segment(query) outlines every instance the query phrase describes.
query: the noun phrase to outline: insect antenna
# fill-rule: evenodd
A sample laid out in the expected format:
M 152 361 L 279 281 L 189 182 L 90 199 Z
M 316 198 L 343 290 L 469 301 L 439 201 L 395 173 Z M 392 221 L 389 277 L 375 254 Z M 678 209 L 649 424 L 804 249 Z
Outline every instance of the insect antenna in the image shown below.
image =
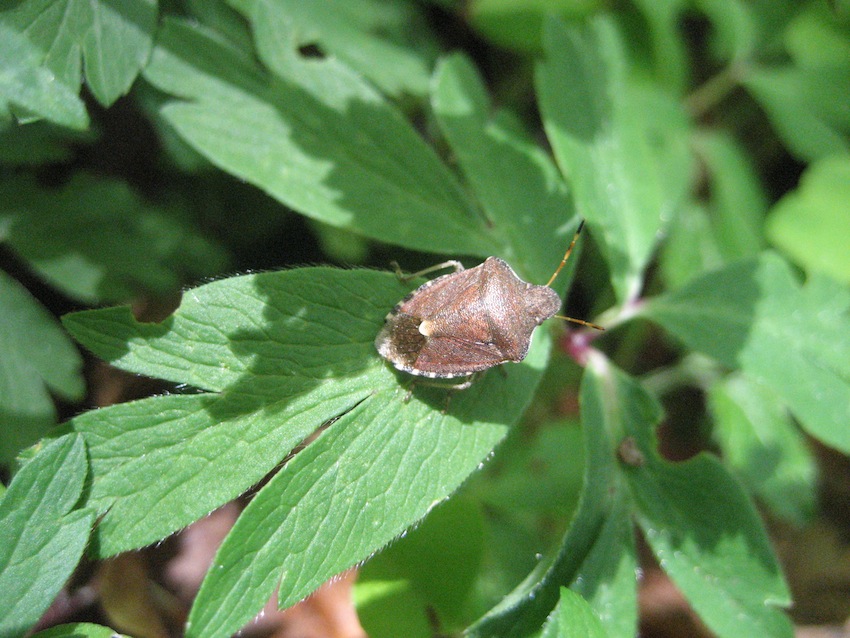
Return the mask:
M 550 287 L 555 280 L 567 262 L 581 232 L 585 223 L 582 219 L 559 265 L 545 286 Z
M 548 288 L 553 283 L 567 262 L 582 230 L 585 222 L 582 219 L 560 263 L 546 285 Z M 557 318 L 603 331 L 603 327 L 599 325 L 579 319 L 561 315 L 553 315 Z

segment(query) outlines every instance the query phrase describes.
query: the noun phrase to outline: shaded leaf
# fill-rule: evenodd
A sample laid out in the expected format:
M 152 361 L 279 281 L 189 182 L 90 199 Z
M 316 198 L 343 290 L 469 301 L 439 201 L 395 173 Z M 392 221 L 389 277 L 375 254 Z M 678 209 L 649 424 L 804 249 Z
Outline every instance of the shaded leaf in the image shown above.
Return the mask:
M 50 393 L 54 393 L 67 400 L 80 400 L 85 389 L 81 374 L 82 360 L 77 350 L 48 311 L 16 281 L 0 270 L 0 348 L 2 362 L 0 372 L 0 460 L 7 461 L 25 447 L 34 443 L 55 423 L 56 413 Z
M 4 130 L 0 123 L 0 162 L 10 166 L 20 166 L 35 167 L 44 164 L 70 162 L 74 145 L 95 141 L 97 136 L 91 131 L 80 132 L 57 126 L 46 121 L 42 121 L 23 125 L 11 125 Z
M 689 72 L 686 45 L 680 34 L 682 15 L 688 4 L 685 0 L 679 0 L 664 2 L 655 2 L 651 0 L 637 0 L 635 3 L 645 21 L 639 23 L 641 31 L 647 32 L 638 37 L 632 36 L 641 45 L 643 37 L 649 41 L 646 45 L 648 55 L 632 55 L 639 64 L 643 58 L 647 58 L 647 64 L 651 62 L 652 68 L 648 70 L 673 94 L 681 94 L 687 86 Z M 629 18 L 627 12 L 622 12 L 626 15 L 620 19 L 628 25 Z
M 224 46 L 203 30 L 171 19 L 165 22 L 145 77 L 158 88 L 179 98 L 162 106 L 163 117 L 194 147 L 221 168 L 256 185 L 302 214 L 374 238 L 416 249 L 484 256 L 494 254 L 496 245 L 450 172 L 398 112 L 360 77 L 334 58 L 319 60 L 300 57 L 290 25 L 283 19 L 264 26 L 275 46 L 274 78 L 241 53 Z
M 433 625 L 421 610 L 426 607 L 426 603 L 415 591 L 411 582 L 402 578 L 394 580 L 367 580 L 360 582 L 359 577 L 352 596 L 361 625 L 371 638 L 391 638 L 402 635 L 408 638 L 432 638 L 434 634 Z
M 686 191 L 690 169 L 690 155 L 686 146 L 687 123 L 679 107 L 668 97 L 660 93 L 637 88 L 627 77 L 624 44 L 615 26 L 609 19 L 598 18 L 583 26 L 567 27 L 553 20 L 546 24 L 546 60 L 537 67 L 536 84 L 544 125 L 558 162 L 573 191 L 578 212 L 587 219 L 609 265 L 615 291 L 620 301 L 633 299 L 640 290 L 643 272 L 654 250 L 660 230 L 671 221 Z
M 716 424 L 715 431 L 725 462 L 735 470 L 750 490 L 754 493 L 776 514 L 801 526 L 810 520 L 816 511 L 817 469 L 814 458 L 802 434 L 792 420 L 781 398 L 764 386 L 738 374 L 712 386 L 709 393 L 709 405 Z
M 744 150 L 734 138 L 716 133 L 703 133 L 694 140 L 695 148 L 705 163 L 708 174 L 710 198 L 709 202 L 711 227 L 718 248 L 725 261 L 754 256 L 763 248 L 762 226 L 767 209 L 767 198 L 758 176 Z
M 793 636 L 791 623 L 778 607 L 790 605 L 790 597 L 764 528 L 754 508 L 743 491 L 716 458 L 703 453 L 684 463 L 670 464 L 657 455 L 654 430 L 661 417 L 660 406 L 638 383 L 597 356 L 592 360 L 585 377 L 587 385 L 598 385 L 604 394 L 618 398 L 612 411 L 624 408 L 637 417 L 619 417 L 616 423 L 623 437 L 634 444 L 634 460 L 621 456 L 620 470 L 630 489 L 639 523 L 662 568 L 667 572 L 706 624 L 720 636 L 758 635 L 763 636 Z
M 398 97 L 405 93 L 421 96 L 426 93 L 437 45 L 423 16 L 418 13 L 415 5 L 397 0 L 286 0 L 280 3 L 267 0 L 239 0 L 231 2 L 251 19 L 261 53 L 269 48 L 265 39 L 274 33 L 267 25 L 284 21 L 292 31 L 298 34 L 299 44 L 318 46 L 323 54 L 335 56 L 363 76 L 371 80 L 385 93 Z M 279 47 L 277 40 L 273 46 Z
M 18 179 L 0 184 L 0 225 L 6 229 L 0 239 L 6 242 L 47 281 L 72 297 L 92 303 L 107 301 L 124 301 L 145 293 L 165 296 L 175 292 L 184 281 L 219 273 L 229 260 L 222 248 L 203 237 L 187 223 L 168 211 L 158 209 L 143 202 L 126 184 L 79 173 L 59 190 L 44 189 L 33 180 Z
M 692 348 L 705 353 L 731 368 L 739 368 L 780 395 L 810 434 L 843 451 L 850 451 L 850 430 L 843 426 L 850 420 L 850 344 L 847 339 L 850 296 L 846 289 L 824 278 L 813 277 L 805 287 L 800 287 L 787 264 L 774 254 L 765 252 L 759 259 L 737 262 L 699 278 L 683 288 L 652 299 L 644 307 L 645 314 Z
M 544 284 L 554 271 L 578 224 L 573 204 L 557 169 L 547 155 L 519 131 L 519 125 L 506 113 L 494 113 L 482 79 L 470 61 L 458 54 L 442 60 L 435 74 L 431 100 L 437 120 L 476 195 L 506 250 L 500 255 L 536 283 Z M 532 245 L 520 244 L 512 240 L 515 236 L 534 240 Z M 557 286 L 562 291 L 570 277 L 564 276 Z M 575 257 L 570 266 L 577 263 Z
M 712 220 L 706 207 L 694 203 L 681 209 L 676 224 L 671 227 L 666 241 L 662 246 L 659 261 L 667 289 L 674 289 L 680 287 L 695 277 L 709 270 L 719 268 L 724 262 L 723 258 L 711 225 Z
M 582 419 L 585 426 L 585 474 L 584 487 L 578 509 L 569 528 L 556 552 L 538 565 L 511 593 L 467 630 L 469 636 L 524 636 L 538 629 L 558 602 L 561 586 L 569 586 L 589 601 L 613 636 L 630 636 L 634 634 L 636 623 L 636 589 L 634 567 L 636 563 L 629 512 L 628 496 L 618 484 L 615 449 L 620 418 L 639 418 L 640 413 L 631 413 L 637 406 L 608 394 L 603 384 L 589 383 L 586 374 L 581 393 Z
M 850 106 L 845 98 L 850 92 L 850 65 L 828 67 L 804 68 L 793 66 L 774 68 L 755 68 L 743 77 L 743 83 L 767 113 L 778 135 L 792 154 L 800 160 L 811 161 L 833 154 L 847 154 L 850 150 Z
M 547 18 L 552 15 L 557 15 L 565 19 L 581 19 L 591 15 L 602 7 L 603 3 L 599 0 L 523 0 L 518 2 L 501 0 L 469 0 L 465 10 L 471 25 L 488 39 L 502 46 L 524 52 L 538 52 L 542 47 L 541 36 L 542 28 Z
M 92 511 L 73 509 L 80 497 L 87 470 L 85 448 L 81 436 L 71 435 L 50 442 L 19 471 L 0 502 L 0 588 L 6 601 L 0 612 L 0 636 L 21 636 L 37 622 L 72 573 L 84 550 L 94 518 Z
M 748 60 L 758 48 L 760 38 L 766 37 L 753 5 L 745 0 L 696 0 L 695 5 L 711 20 L 712 28 L 710 32 L 712 52 L 716 58 L 734 63 Z
M 474 583 L 480 569 L 485 546 L 485 531 L 482 511 L 478 503 L 472 499 L 458 494 L 430 511 L 422 522 L 363 566 L 358 572 L 356 589 L 364 586 L 372 592 L 368 605 L 358 608 L 358 616 L 370 638 L 398 636 L 407 616 L 416 616 L 431 636 L 434 630 L 428 627 L 428 619 L 444 632 L 460 629 Z M 383 585 L 384 596 L 377 595 L 379 585 Z

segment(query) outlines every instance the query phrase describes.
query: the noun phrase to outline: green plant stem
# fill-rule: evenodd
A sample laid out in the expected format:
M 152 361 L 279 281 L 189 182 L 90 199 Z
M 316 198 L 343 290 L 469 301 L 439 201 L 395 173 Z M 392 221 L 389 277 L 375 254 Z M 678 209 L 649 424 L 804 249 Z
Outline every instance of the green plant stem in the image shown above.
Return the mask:
M 692 117 L 697 120 L 701 119 L 708 112 L 723 100 L 739 86 L 742 75 L 742 66 L 738 63 L 733 63 L 714 75 L 688 95 L 685 99 L 685 105 Z

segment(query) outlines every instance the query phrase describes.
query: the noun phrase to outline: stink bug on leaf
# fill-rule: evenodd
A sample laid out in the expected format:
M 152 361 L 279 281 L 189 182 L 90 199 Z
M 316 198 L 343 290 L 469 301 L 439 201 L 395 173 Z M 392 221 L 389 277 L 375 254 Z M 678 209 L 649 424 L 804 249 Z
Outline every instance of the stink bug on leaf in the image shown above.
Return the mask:
M 411 374 L 436 379 L 466 377 L 506 362 L 520 362 L 526 357 L 534 330 L 545 320 L 555 316 L 562 303 L 557 293 L 549 287 L 567 262 L 583 226 L 581 222 L 560 264 L 545 286 L 531 284 L 521 280 L 504 260 L 492 256 L 476 267 L 465 269 L 458 261 L 447 261 L 401 279 L 406 280 L 448 267 L 455 268 L 453 272 L 428 281 L 408 295 L 388 314 L 375 342 L 379 354 L 398 369 Z M 567 320 L 601 330 L 600 326 L 578 319 L 562 317 Z M 461 390 L 471 384 L 471 380 L 451 387 Z

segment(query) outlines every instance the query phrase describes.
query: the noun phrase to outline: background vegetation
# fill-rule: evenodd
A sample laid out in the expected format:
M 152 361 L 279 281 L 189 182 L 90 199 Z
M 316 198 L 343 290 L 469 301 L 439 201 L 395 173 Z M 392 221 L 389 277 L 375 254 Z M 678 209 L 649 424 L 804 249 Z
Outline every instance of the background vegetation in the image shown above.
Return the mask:
M 361 566 L 353 598 L 369 636 L 607 636 L 662 635 L 648 599 L 663 572 L 696 614 L 672 630 L 683 635 L 791 636 L 796 624 L 841 624 L 846 616 L 850 427 L 850 5 L 845 1 L 635 0 L 631 2 L 496 0 L 236 0 L 208 2 L 4 0 L 0 9 L 0 459 L 6 469 L 0 517 L 1 636 L 19 636 L 39 624 L 40 636 L 109 636 L 101 625 L 45 629 L 61 622 L 95 620 L 134 635 L 228 636 L 250 621 L 274 593 L 286 608 L 351 566 Z M 382 362 L 372 344 L 386 314 L 411 288 L 388 271 L 391 259 L 412 271 L 450 257 L 472 264 L 498 254 L 529 282 L 546 282 L 582 218 L 588 223 L 566 272 L 552 286 L 568 298 L 567 313 L 602 323 L 604 334 L 550 322 L 538 331 L 526 362 L 489 373 L 446 405 L 444 390 L 419 386 L 405 403 L 410 378 Z M 175 593 L 167 574 L 186 527 L 236 500 L 242 509 L 197 591 Z

